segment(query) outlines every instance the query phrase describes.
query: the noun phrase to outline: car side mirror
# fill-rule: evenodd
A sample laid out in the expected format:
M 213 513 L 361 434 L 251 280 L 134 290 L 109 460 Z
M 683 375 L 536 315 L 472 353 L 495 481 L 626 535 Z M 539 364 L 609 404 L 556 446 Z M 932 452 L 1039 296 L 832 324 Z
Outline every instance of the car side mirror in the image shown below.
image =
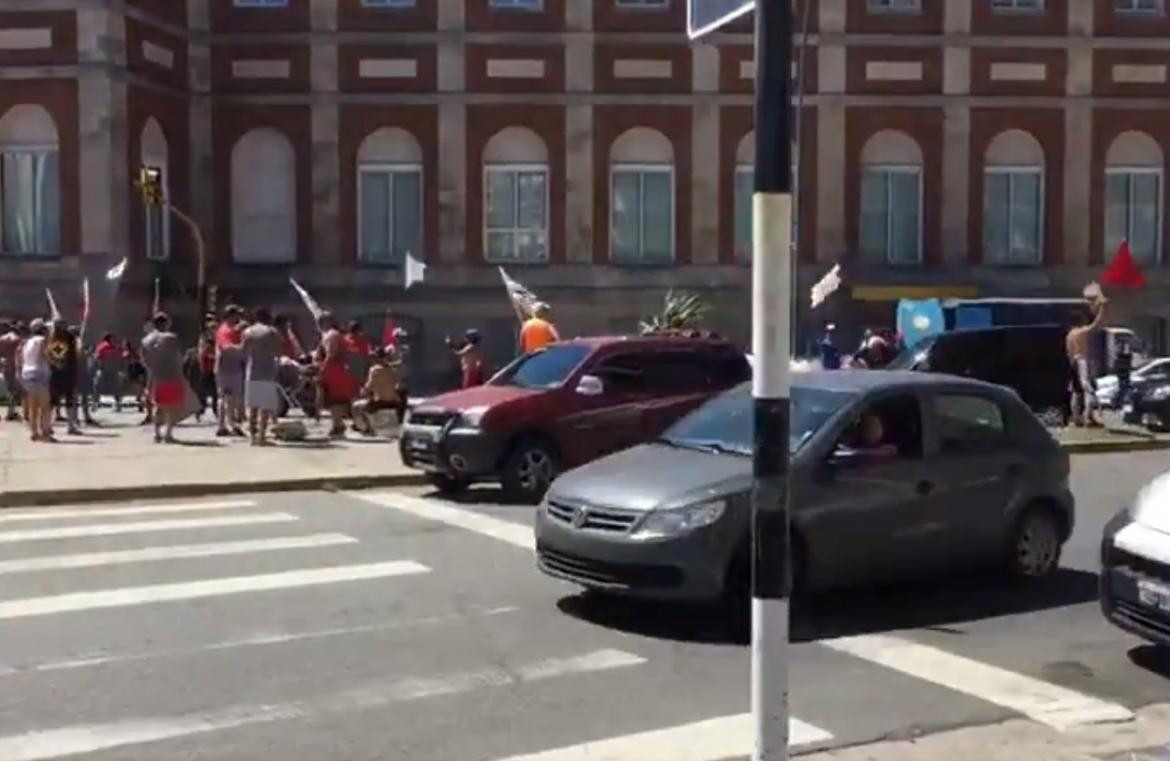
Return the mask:
M 588 397 L 594 397 L 602 395 L 605 389 L 603 381 L 598 377 L 594 375 L 585 375 L 580 378 L 578 385 L 575 390 L 577 394 Z

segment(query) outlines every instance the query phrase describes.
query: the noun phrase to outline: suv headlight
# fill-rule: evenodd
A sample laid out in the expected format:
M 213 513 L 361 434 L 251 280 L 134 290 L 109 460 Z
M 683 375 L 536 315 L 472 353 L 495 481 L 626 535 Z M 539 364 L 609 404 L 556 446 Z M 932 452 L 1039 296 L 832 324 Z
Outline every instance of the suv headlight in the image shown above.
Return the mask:
M 1163 385 L 1153 389 L 1150 393 L 1148 398 L 1157 401 L 1164 400 L 1170 397 L 1170 385 Z
M 454 427 L 459 428 L 478 428 L 484 415 L 488 410 L 488 406 L 482 405 L 463 410 L 459 415 Z
M 726 508 L 726 499 L 716 499 L 675 508 L 653 510 L 647 514 L 631 536 L 636 539 L 651 539 L 675 536 L 713 524 L 722 516 Z

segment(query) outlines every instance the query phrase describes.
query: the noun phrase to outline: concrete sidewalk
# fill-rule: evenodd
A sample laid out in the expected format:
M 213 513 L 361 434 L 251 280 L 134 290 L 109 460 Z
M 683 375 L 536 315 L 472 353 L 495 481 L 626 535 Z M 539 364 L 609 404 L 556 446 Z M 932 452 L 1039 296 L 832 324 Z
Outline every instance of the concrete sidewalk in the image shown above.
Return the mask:
M 310 439 L 304 442 L 281 444 L 265 448 L 251 447 L 246 439 L 216 438 L 214 424 L 189 422 L 176 429 L 177 445 L 154 444 L 152 427 L 138 425 L 141 414 L 101 410 L 95 415 L 102 427 L 86 428 L 81 436 L 64 436 L 64 425 L 58 425 L 58 443 L 31 443 L 22 424 L 0 422 L 0 506 L 51 504 L 135 498 L 161 498 L 263 491 L 410 485 L 423 483 L 419 473 L 402 466 L 396 443 L 383 438 L 369 439 L 350 433 L 346 440 L 332 442 L 325 436 L 327 425 L 310 423 Z
M 1105 424 L 1104 428 L 1085 428 L 1071 427 L 1052 430 L 1065 450 L 1071 454 L 1082 454 L 1139 451 L 1157 450 L 1170 448 L 1170 436 L 1163 434 L 1156 434 L 1142 427 L 1127 424 L 1121 421 L 1120 415 L 1114 412 L 1106 412 L 1103 418 Z

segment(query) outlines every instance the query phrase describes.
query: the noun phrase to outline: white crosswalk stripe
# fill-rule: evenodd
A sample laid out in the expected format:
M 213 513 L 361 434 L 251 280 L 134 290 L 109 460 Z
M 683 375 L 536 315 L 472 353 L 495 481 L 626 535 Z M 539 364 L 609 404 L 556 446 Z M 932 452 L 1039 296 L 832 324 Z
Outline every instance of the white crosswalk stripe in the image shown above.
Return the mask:
M 141 549 L 75 554 L 71 555 L 25 558 L 0 562 L 0 575 L 50 570 L 74 569 L 92 567 L 108 567 L 114 565 L 268 552 L 286 550 L 316 548 L 355 543 L 359 540 L 343 534 L 318 534 L 312 535 L 200 544 L 150 547 Z
M 190 512 L 255 507 L 256 501 L 247 499 L 185 503 L 166 503 L 109 508 L 64 508 L 60 509 L 40 508 L 26 510 L 0 512 L 0 524 L 9 523 L 99 517 L 112 517 Z
M 152 521 L 83 525 L 19 530 L 0 532 L 0 544 L 57 539 L 82 538 L 127 534 L 229 527 L 294 522 L 300 520 L 292 514 L 279 512 L 248 515 L 238 515 L 193 519 L 176 519 Z

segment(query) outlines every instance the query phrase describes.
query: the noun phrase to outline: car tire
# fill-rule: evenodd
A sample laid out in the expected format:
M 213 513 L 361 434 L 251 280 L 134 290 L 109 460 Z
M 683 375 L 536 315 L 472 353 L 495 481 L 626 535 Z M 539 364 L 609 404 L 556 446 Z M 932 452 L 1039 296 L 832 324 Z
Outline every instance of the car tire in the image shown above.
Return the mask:
M 441 495 L 449 497 L 457 496 L 465 492 L 470 485 L 467 481 L 440 474 L 430 475 L 428 479 L 431 484 Z
M 1030 580 L 1042 579 L 1054 573 L 1059 566 L 1063 541 L 1063 533 L 1060 518 L 1054 510 L 1044 507 L 1033 507 L 1024 511 L 1013 528 L 1007 549 L 1006 566 L 1011 575 L 1019 579 Z
M 546 440 L 536 437 L 528 437 L 521 440 L 514 446 L 505 463 L 501 479 L 503 488 L 509 498 L 526 503 L 534 504 L 540 501 L 559 472 L 559 462 L 553 446 Z

